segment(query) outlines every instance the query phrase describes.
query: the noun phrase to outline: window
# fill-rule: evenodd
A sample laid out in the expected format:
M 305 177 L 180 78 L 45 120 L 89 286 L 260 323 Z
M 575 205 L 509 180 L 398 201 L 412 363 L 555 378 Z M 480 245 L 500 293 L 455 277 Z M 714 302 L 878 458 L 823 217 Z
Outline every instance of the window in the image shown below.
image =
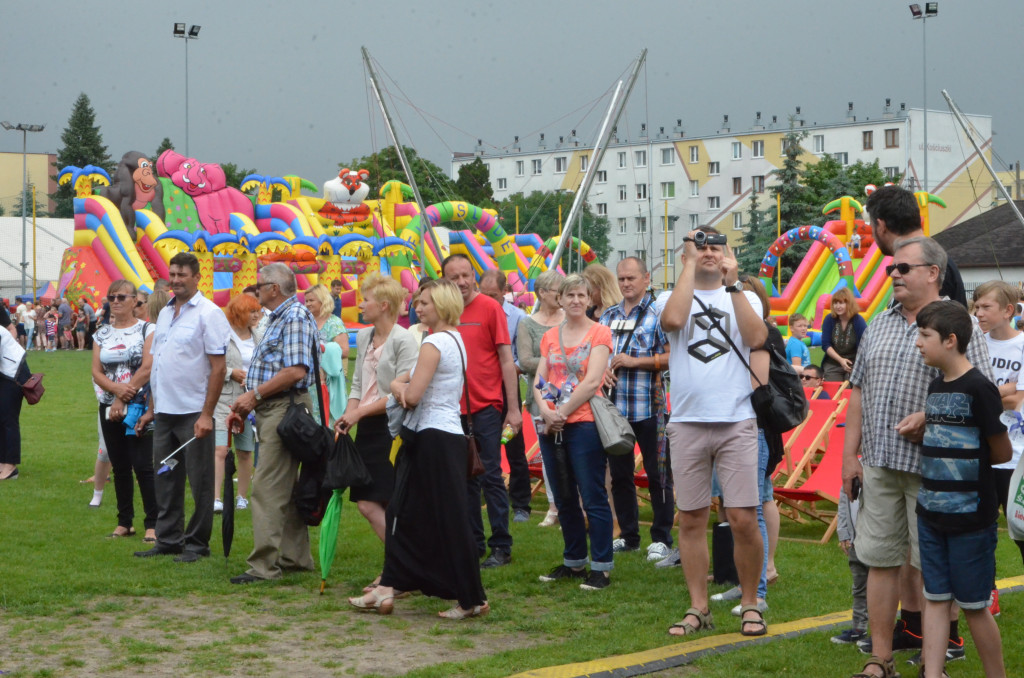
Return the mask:
M 669 233 L 674 232 L 675 221 L 679 218 L 674 216 L 670 216 L 667 220 L 667 226 L 665 225 L 663 219 L 663 226 Z
M 497 190 L 507 190 L 507 178 L 497 178 Z
M 895 148 L 899 147 L 899 129 L 885 129 L 885 148 Z
M 813 135 L 813 152 L 817 154 L 824 153 L 824 135 Z
M 708 162 L 708 171 L 710 176 L 716 176 L 720 174 L 720 167 L 719 162 Z
M 540 175 L 542 172 L 542 161 L 539 159 L 533 159 L 532 162 L 532 171 L 533 175 Z
M 623 168 L 627 167 L 627 156 L 626 152 L 618 152 L 618 167 Z
M 675 182 L 661 182 L 661 196 L 663 199 L 674 198 L 675 196 Z
M 831 155 L 843 165 L 848 165 L 848 152 L 838 152 Z
M 635 167 L 646 167 L 647 163 L 647 155 L 646 150 L 639 150 L 635 152 Z
M 648 196 L 648 185 L 645 183 L 635 184 L 636 190 L 636 200 L 646 200 Z
M 742 146 L 741 142 L 732 142 L 732 159 L 737 160 L 742 158 Z
M 693 145 L 689 147 L 689 154 L 690 160 L 688 161 L 692 164 L 699 162 L 699 146 Z
M 699 223 L 698 215 L 695 213 L 691 213 L 688 220 L 689 222 L 689 229 L 692 230 L 696 229 L 698 227 Z
M 886 177 L 890 179 L 894 179 L 898 177 L 900 173 L 900 167 L 886 167 L 885 170 Z
M 608 212 L 607 207 L 607 203 L 597 203 L 597 214 L 600 216 L 607 216 Z
M 764 140 L 755 140 L 752 145 L 752 157 L 757 158 L 764 158 Z
M 627 189 L 626 185 L 618 185 L 618 197 L 619 201 L 623 201 L 627 200 L 628 196 Z
M 635 257 L 646 263 L 647 259 L 647 254 L 646 250 L 642 250 L 638 249 L 639 250 L 635 250 Z
M 601 170 L 596 173 L 596 183 L 607 183 L 607 171 Z
M 620 250 L 618 252 L 617 250 L 618 260 L 621 261 L 625 259 L 626 259 L 628 255 L 626 250 Z
M 672 265 L 673 259 L 673 254 L 672 250 L 668 249 L 662 249 L 661 252 L 662 259 L 665 263 L 666 266 Z
M 783 137 L 780 142 L 780 155 L 785 156 L 789 145 L 789 140 Z
M 524 161 L 519 160 L 515 162 L 516 173 L 516 177 L 520 177 L 524 176 Z
M 732 222 L 734 230 L 741 230 L 743 227 L 743 212 L 732 212 Z
M 862 146 L 863 150 L 873 150 L 873 131 L 863 131 L 862 134 Z
M 589 162 L 589 155 L 580 155 L 580 172 L 586 172 L 588 168 Z
M 708 198 L 708 210 L 716 210 L 720 209 L 720 198 L 717 196 L 712 196 Z
M 555 158 L 555 173 L 565 173 L 567 169 L 567 158 L 563 156 Z
M 636 232 L 642 234 L 647 232 L 647 217 L 635 217 Z
M 763 193 L 765 188 L 765 175 L 756 175 L 752 177 L 752 191 L 755 193 Z
M 742 177 L 734 177 L 732 181 L 733 183 L 733 195 L 740 195 L 742 192 Z
M 661 150 L 661 165 L 675 165 L 675 148 L 665 148 Z
M 696 180 L 692 180 L 689 182 L 690 186 L 690 197 L 699 197 L 699 182 Z
M 627 234 L 627 218 L 618 218 L 617 222 L 618 224 L 618 234 Z

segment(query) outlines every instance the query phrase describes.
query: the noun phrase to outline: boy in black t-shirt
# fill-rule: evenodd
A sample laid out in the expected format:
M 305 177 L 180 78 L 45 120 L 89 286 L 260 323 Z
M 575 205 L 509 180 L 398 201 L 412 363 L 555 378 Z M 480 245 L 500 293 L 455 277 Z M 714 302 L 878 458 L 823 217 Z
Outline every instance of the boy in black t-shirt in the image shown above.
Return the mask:
M 970 317 L 962 306 L 949 300 L 928 304 L 916 317 L 919 334 L 916 344 L 926 364 L 941 370 L 942 375 L 929 384 L 924 438 L 921 453 L 921 484 L 917 506 L 920 553 L 925 596 L 921 676 L 943 676 L 951 600 L 956 602 L 964 612 L 987 677 L 1005 677 L 999 630 L 988 608 L 993 581 L 998 506 L 991 464 L 1009 461 L 1013 451 L 1004 425 L 998 420 L 1003 408 L 997 387 L 972 366 L 965 355 L 973 329 Z

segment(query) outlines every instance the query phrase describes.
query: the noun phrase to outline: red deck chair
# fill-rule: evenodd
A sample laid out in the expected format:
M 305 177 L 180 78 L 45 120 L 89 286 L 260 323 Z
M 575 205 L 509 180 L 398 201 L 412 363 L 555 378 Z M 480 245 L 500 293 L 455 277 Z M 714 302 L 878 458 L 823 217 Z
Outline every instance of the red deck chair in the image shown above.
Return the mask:
M 830 415 L 834 415 L 839 404 L 830 400 L 822 400 L 814 399 L 808 401 L 809 407 L 808 415 L 802 424 L 783 436 L 784 446 L 784 452 L 783 459 L 773 473 L 773 478 L 784 475 L 792 479 L 798 463 L 803 460 L 806 450 L 816 438 L 820 439 L 820 435 L 826 426 L 831 427 L 835 420 L 829 421 Z
M 822 386 L 826 393 L 834 400 L 840 392 L 849 388 L 849 382 L 847 381 L 840 382 L 832 381 L 823 381 Z
M 835 426 L 830 433 L 823 457 L 808 480 L 798 487 L 775 487 L 774 496 L 779 502 L 809 517 L 824 523 L 828 526 L 820 543 L 827 543 L 834 533 L 837 525 L 837 518 L 835 509 L 822 510 L 818 506 L 818 502 L 828 502 L 837 505 L 842 484 L 842 460 L 845 428 Z

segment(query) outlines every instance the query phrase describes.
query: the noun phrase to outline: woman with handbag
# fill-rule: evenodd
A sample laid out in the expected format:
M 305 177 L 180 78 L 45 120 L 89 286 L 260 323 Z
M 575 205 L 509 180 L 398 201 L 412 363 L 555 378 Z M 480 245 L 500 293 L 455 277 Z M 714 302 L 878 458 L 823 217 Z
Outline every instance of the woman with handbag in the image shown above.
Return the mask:
M 546 582 L 568 579 L 583 579 L 580 587 L 586 590 L 599 590 L 609 585 L 609 571 L 613 568 L 612 519 L 605 483 L 607 458 L 598 433 L 589 401 L 599 393 L 605 369 L 608 365 L 612 346 L 610 329 L 586 317 L 591 301 L 589 289 L 583 276 L 575 274 L 567 277 L 560 286 L 559 295 L 566 319 L 563 324 L 546 332 L 541 341 L 541 359 L 533 385 L 533 397 L 540 407 L 544 428 L 539 440 L 544 462 L 551 475 L 566 474 L 567 478 L 555 479 L 553 486 L 564 542 L 563 563 L 539 579 Z M 588 528 L 589 528 L 591 573 L 586 573 Z
M 0 329 L 0 480 L 17 479 L 19 475 L 18 466 L 21 462 L 20 415 L 23 397 L 22 385 L 31 375 L 25 360 L 25 350 L 4 325 Z
M 363 301 L 360 307 L 364 321 L 372 326 L 360 330 L 356 336 L 357 356 L 346 412 L 335 422 L 336 433 L 348 435 L 352 427 L 356 426 L 355 446 L 373 480 L 370 485 L 351 488 L 349 496 L 380 540 L 385 542 L 385 511 L 391 499 L 395 483 L 395 470 L 389 458 L 392 444 L 385 407 L 392 382 L 396 376 L 410 371 L 416 366 L 418 346 L 412 334 L 395 323 L 407 292 L 394 278 L 371 274 L 361 284 Z M 380 582 L 378 577 L 363 592 L 369 592 Z
M 109 536 L 113 538 L 133 536 L 136 532 L 133 526 L 134 508 L 133 473 L 138 484 L 144 507 L 145 541 L 155 543 L 155 527 L 158 509 L 155 493 L 151 436 L 138 436 L 123 424 L 128 405 L 149 382 L 152 363 L 151 347 L 153 324 L 135 318 L 136 288 L 128 280 L 117 280 L 110 284 L 107 295 L 111 310 L 110 323 L 97 331 L 93 339 L 92 377 L 99 406 L 100 426 L 112 468 L 118 515 L 118 525 Z
M 416 309 L 419 319 L 432 330 L 421 346 L 418 361 L 411 373 L 398 376 L 389 387 L 396 398 L 408 411 L 403 422 L 402 443 L 396 462 L 396 489 L 386 514 L 385 563 L 379 586 L 362 596 L 348 599 L 350 604 L 360 610 L 391 614 L 396 591 L 420 590 L 425 595 L 457 600 L 457 606 L 438 614 L 445 619 L 462 619 L 484 615 L 489 611 L 481 581 L 476 543 L 471 530 L 465 492 L 469 446 L 460 418 L 460 397 L 465 391 L 465 347 L 457 329 L 463 308 L 462 295 L 454 284 L 444 279 L 430 281 L 421 288 Z

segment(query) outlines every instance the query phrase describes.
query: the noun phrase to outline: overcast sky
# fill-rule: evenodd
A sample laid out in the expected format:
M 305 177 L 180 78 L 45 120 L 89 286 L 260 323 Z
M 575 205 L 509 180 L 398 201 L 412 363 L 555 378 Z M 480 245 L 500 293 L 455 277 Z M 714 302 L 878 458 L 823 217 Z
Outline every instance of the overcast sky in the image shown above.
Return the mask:
M 783 121 L 799 105 L 807 122 L 841 122 L 851 100 L 858 118 L 880 116 L 886 96 L 915 108 L 922 105 L 922 22 L 912 20 L 907 2 L 895 0 L 766 0 L 613 2 L 602 0 L 341 3 L 328 1 L 219 3 L 184 0 L 175 3 L 39 1 L 3 4 L 0 18 L 0 120 L 46 124 L 45 132 L 28 136 L 30 152 L 56 152 L 74 100 L 83 91 L 91 98 L 106 145 L 115 160 L 130 149 L 151 153 L 166 135 L 185 152 L 185 43 L 171 35 L 175 20 L 202 25 L 199 41 L 189 42 L 190 155 L 204 162 L 233 162 L 269 175 L 298 174 L 318 184 L 336 175 L 337 165 L 391 144 L 375 104 L 371 104 L 359 47 L 365 45 L 381 69 L 407 144 L 448 171 L 451 151 L 472 151 L 480 137 L 488 151 L 509 145 L 518 133 L 525 149 L 535 147 L 539 131 L 552 143 L 573 128 L 592 142 L 611 88 L 645 46 L 649 56 L 622 123 L 633 139 L 644 120 L 653 132 L 682 118 L 687 135 L 714 133 L 727 113 L 734 131 L 750 128 L 756 111 Z M 992 115 L 996 151 L 1008 164 L 1024 157 L 1024 127 L 1018 123 L 1024 95 L 1014 74 L 1024 55 L 1019 0 L 941 0 L 939 16 L 927 22 L 929 108 L 947 110 L 939 90 L 947 88 L 964 112 Z M 21 134 L 0 130 L 0 151 L 21 151 Z

